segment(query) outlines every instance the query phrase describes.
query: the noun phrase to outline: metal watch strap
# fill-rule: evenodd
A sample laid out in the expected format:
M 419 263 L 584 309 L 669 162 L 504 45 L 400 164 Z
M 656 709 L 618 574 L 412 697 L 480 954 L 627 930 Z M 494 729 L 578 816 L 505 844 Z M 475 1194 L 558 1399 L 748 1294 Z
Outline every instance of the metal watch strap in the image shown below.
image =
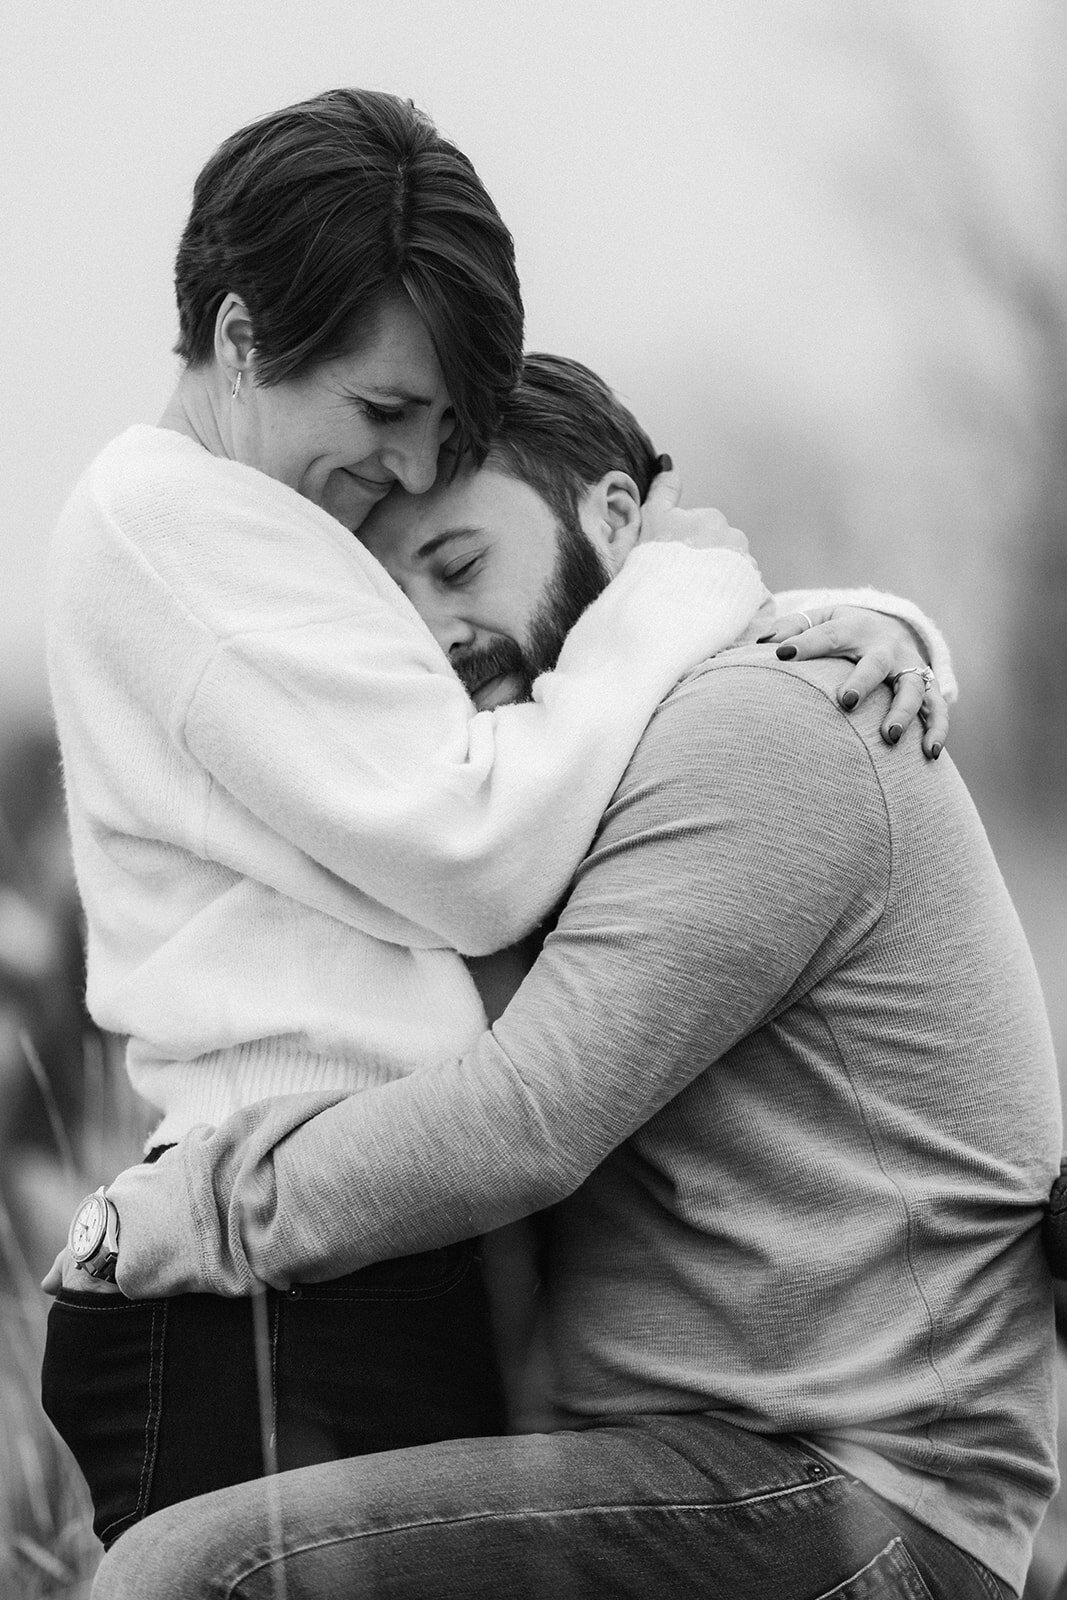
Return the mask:
M 115 1282 L 118 1255 L 119 1221 L 117 1209 L 107 1195 L 103 1185 L 90 1198 L 98 1198 L 104 1210 L 105 1224 L 103 1236 L 97 1248 L 89 1258 L 77 1264 L 80 1270 L 97 1279 Z

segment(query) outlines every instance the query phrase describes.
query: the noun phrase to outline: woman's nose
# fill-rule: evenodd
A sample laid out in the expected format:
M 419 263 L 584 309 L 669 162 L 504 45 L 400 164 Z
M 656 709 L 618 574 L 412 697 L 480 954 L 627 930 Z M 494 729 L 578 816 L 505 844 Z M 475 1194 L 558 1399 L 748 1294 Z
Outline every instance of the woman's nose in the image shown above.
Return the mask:
M 400 441 L 389 451 L 382 451 L 383 461 L 408 493 L 415 495 L 427 492 L 433 485 L 436 478 L 441 437 L 438 431 L 424 425 L 407 439 Z

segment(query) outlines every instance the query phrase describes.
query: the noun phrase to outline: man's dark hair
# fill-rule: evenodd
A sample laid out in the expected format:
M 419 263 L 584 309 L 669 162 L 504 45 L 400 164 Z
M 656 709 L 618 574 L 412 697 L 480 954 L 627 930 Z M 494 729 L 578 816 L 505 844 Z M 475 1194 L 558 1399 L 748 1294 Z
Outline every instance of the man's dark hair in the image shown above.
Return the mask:
M 599 376 L 577 361 L 538 352 L 526 356 L 521 380 L 506 400 L 490 449 L 490 463 L 537 491 L 563 523 L 574 523 L 582 496 L 588 488 L 614 469 L 625 471 L 636 483 L 642 502 L 659 467 L 650 438 Z
M 521 372 L 523 312 L 511 236 L 467 157 L 438 134 L 431 120 L 409 102 L 387 93 L 345 87 L 271 114 L 228 137 L 201 171 L 177 254 L 175 279 L 180 325 L 176 353 L 194 368 L 212 360 L 217 309 L 229 291 L 240 296 L 250 313 L 256 356 L 256 382 L 270 385 L 357 346 L 372 333 L 383 303 L 399 293 L 408 297 L 428 329 L 457 416 L 457 446 L 483 456 L 503 401 Z

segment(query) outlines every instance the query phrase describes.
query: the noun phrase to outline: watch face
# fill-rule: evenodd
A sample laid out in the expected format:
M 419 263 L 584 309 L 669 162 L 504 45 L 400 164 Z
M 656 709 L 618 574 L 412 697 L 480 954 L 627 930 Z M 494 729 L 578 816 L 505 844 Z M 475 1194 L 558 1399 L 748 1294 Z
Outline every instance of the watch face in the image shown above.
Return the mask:
M 102 1239 L 106 1225 L 106 1209 L 98 1196 L 92 1195 L 78 1209 L 71 1226 L 69 1244 L 76 1261 L 83 1261 L 93 1254 Z

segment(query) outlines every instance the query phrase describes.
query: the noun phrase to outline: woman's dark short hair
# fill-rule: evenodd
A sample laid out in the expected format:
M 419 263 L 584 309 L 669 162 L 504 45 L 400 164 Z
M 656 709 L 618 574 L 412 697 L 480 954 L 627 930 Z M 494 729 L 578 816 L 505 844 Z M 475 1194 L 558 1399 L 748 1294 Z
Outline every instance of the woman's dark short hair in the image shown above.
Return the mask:
M 490 447 L 490 463 L 535 490 L 564 523 L 574 523 L 583 494 L 611 470 L 622 470 L 634 479 L 642 502 L 658 469 L 658 459 L 648 435 L 600 377 L 577 361 L 542 353 L 530 353 L 525 360 L 521 381 L 508 396 Z
M 511 236 L 467 157 L 438 134 L 431 120 L 409 102 L 384 92 L 339 88 L 265 117 L 227 138 L 201 171 L 177 255 L 175 280 L 181 331 L 175 352 L 194 368 L 212 360 L 217 309 L 229 291 L 242 297 L 252 321 L 258 383 L 272 384 L 359 345 L 372 331 L 383 302 L 398 294 L 407 295 L 429 330 L 457 417 L 457 444 L 483 454 L 500 408 L 521 370 L 523 312 Z

